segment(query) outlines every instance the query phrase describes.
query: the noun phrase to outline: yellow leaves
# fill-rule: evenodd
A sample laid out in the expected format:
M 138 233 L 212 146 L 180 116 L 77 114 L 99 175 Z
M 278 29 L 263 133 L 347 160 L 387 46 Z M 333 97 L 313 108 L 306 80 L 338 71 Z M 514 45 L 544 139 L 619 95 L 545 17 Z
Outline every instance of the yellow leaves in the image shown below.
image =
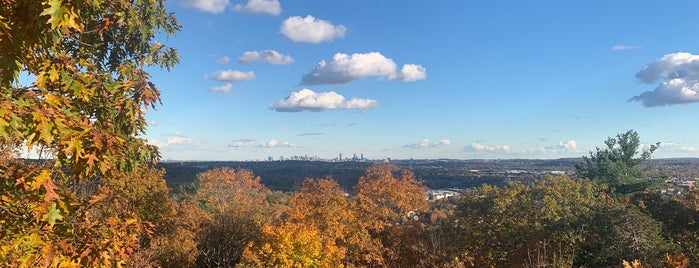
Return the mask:
M 419 212 L 423 212 L 427 210 L 429 204 L 426 198 L 427 189 L 423 184 L 417 181 L 412 173 L 406 170 L 401 171 L 399 176 L 393 175 L 399 171 L 395 165 L 375 165 L 366 170 L 365 175 L 360 178 L 357 186 L 358 190 L 357 198 L 363 214 L 367 218 L 366 223 L 371 228 L 379 231 L 388 226 L 394 225 L 401 222 L 401 218 L 410 211 Z
M 316 228 L 303 224 L 285 223 L 279 226 L 269 225 L 263 226 L 261 230 L 261 237 L 258 243 L 250 244 L 245 251 L 244 263 L 251 265 L 258 265 L 266 267 L 343 267 L 340 257 L 335 255 L 337 251 L 334 247 L 325 247 L 321 242 L 321 236 Z
M 629 262 L 625 260 L 623 260 L 622 265 L 625 268 L 641 268 L 645 267 L 643 265 L 639 260 L 635 260 L 631 262 Z
M 51 29 L 56 29 L 60 27 L 72 28 L 79 32 L 83 32 L 83 26 L 80 22 L 78 14 L 74 8 L 68 5 L 64 5 L 61 0 L 49 0 L 44 2 L 45 5 L 49 5 L 43 11 L 40 15 L 43 16 L 50 16 L 46 23 L 51 25 Z

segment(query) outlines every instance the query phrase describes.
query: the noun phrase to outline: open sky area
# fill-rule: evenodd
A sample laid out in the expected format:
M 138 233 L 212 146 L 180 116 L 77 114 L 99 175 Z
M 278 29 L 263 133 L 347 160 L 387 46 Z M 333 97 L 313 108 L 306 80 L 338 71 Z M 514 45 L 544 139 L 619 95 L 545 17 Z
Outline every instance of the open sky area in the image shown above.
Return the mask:
M 323 158 L 358 155 L 371 159 L 446 158 L 463 159 L 580 157 L 604 143 L 605 138 L 633 129 L 638 132 L 644 145 L 663 142 L 654 157 L 699 157 L 699 25 L 699 1 L 469 1 L 381 1 L 171 0 L 167 4 L 184 28 L 180 34 L 160 41 L 179 49 L 181 63 L 170 71 L 151 70 L 152 78 L 162 92 L 163 105 L 147 113 L 150 124 L 145 138 L 159 147 L 164 160 L 251 160 L 308 155 Z

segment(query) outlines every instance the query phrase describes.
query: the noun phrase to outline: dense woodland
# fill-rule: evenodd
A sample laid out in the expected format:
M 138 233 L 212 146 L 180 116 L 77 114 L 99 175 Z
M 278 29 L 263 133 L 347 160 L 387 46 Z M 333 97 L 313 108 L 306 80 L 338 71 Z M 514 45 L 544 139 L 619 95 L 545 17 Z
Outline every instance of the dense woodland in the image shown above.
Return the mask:
M 157 168 L 166 170 L 165 179 L 172 192 L 177 193 L 195 183 L 198 174 L 214 168 L 225 167 L 250 170 L 260 177 L 263 184 L 272 190 L 285 191 L 295 191 L 299 190 L 305 178 L 317 178 L 332 177 L 345 191 L 350 191 L 357 183 L 359 178 L 369 166 L 388 162 L 383 160 L 341 161 L 317 161 L 285 160 L 280 161 L 174 161 L 157 163 Z M 582 162 L 583 158 L 566 158 L 564 159 L 479 159 L 459 160 L 449 159 L 429 160 L 393 160 L 389 162 L 401 169 L 408 169 L 430 189 L 442 189 L 447 188 L 466 189 L 486 184 L 504 186 L 510 181 L 516 181 L 527 183 L 554 172 L 562 172 L 569 175 L 574 174 L 575 165 Z M 690 178 L 699 178 L 699 158 L 676 158 L 674 159 L 649 159 L 641 164 L 647 176 L 655 179 Z
M 532 180 L 501 185 L 482 185 L 448 199 L 428 203 L 425 184 L 411 170 L 391 164 L 378 164 L 365 167 L 352 186 L 329 177 L 308 178 L 288 191 L 271 190 L 251 170 L 223 167 L 197 172 L 196 181 L 173 196 L 164 179 L 165 171 L 155 167 L 160 155 L 141 137 L 147 129 L 144 113 L 159 103 L 159 91 L 145 70 L 152 68 L 172 68 L 178 61 L 177 51 L 156 41 L 154 37 L 172 35 L 181 30 L 174 16 L 166 12 L 162 1 L 30 1 L 0 0 L 0 215 L 0 267 L 544 267 L 695 267 L 699 265 L 699 192 L 694 188 L 684 194 L 669 197 L 653 191 L 661 180 L 649 175 L 653 170 L 644 165 L 658 145 L 641 149 L 636 131 L 619 134 L 578 162 L 570 176 L 540 176 Z M 36 162 L 19 159 L 19 151 L 32 149 L 43 158 Z M 20 84 L 20 74 L 36 78 L 30 85 Z

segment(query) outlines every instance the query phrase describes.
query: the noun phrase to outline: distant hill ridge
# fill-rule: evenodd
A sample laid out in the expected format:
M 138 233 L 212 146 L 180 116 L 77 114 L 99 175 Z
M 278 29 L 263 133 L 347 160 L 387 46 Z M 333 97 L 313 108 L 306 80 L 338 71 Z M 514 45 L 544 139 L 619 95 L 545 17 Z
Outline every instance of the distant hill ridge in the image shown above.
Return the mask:
M 411 169 L 427 186 L 434 189 L 445 188 L 467 188 L 479 186 L 484 183 L 500 185 L 512 180 L 527 181 L 541 178 L 544 174 L 556 171 L 572 174 L 576 163 L 582 162 L 582 158 L 563 158 L 559 159 L 472 159 L 468 160 L 436 159 L 393 160 L 389 162 L 401 168 Z M 227 167 L 252 170 L 268 188 L 275 190 L 288 191 L 297 190 L 304 178 L 334 178 L 346 191 L 351 191 L 359 177 L 363 175 L 366 168 L 376 163 L 382 163 L 386 161 L 310 161 L 287 160 L 283 161 L 184 161 L 178 162 L 172 161 L 159 163 L 158 166 L 166 170 L 165 178 L 169 186 L 176 190 L 178 186 L 194 183 L 198 173 L 218 167 Z M 650 159 L 646 164 L 652 176 L 699 177 L 699 158 Z

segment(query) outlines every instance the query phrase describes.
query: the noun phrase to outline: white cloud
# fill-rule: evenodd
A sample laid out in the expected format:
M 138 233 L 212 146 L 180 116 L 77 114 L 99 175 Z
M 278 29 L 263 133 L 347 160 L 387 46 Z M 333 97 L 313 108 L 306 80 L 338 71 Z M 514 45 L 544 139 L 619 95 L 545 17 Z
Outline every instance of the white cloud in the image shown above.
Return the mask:
M 647 91 L 640 94 L 629 99 L 629 101 L 639 101 L 646 107 L 650 107 L 699 102 L 699 70 L 699 56 L 684 52 L 669 54 L 654 62 L 643 67 L 636 75 L 641 82 L 647 84 L 653 84 L 660 80 L 660 84 L 652 91 Z
M 295 147 L 295 145 L 287 141 L 281 142 L 280 142 L 275 139 L 272 139 L 267 142 L 264 142 L 260 144 L 260 147 L 272 148 L 291 147 Z
M 290 17 L 283 22 L 281 26 L 280 33 L 295 42 L 319 43 L 333 40 L 336 38 L 343 38 L 345 34 L 346 28 L 342 25 L 334 25 L 330 22 L 314 18 L 313 16 L 308 15 L 304 18 L 297 16 Z
M 573 140 L 569 140 L 566 142 L 561 141 L 556 145 L 552 146 L 546 149 L 562 149 L 577 150 L 577 141 Z
M 612 47 L 612 50 L 620 51 L 623 50 L 631 50 L 643 48 L 640 46 L 630 45 L 626 45 L 620 44 Z
M 449 139 L 443 139 L 437 142 L 433 142 L 426 138 L 421 141 L 422 142 L 405 145 L 404 144 L 403 148 L 413 148 L 417 149 L 424 148 L 436 148 L 451 144 L 451 140 Z
M 407 64 L 402 67 L 400 74 L 401 74 L 400 79 L 407 82 L 422 80 L 426 79 L 426 68 L 420 65 L 412 64 Z
M 490 146 L 484 145 L 477 143 L 475 143 L 470 146 L 465 147 L 464 149 L 465 151 L 474 152 L 484 152 L 482 151 L 489 152 L 509 152 L 513 149 L 508 145 L 496 146 Z
M 260 13 L 264 13 L 274 15 L 279 15 L 282 10 L 281 6 L 278 0 L 249 0 L 245 5 L 239 4 L 235 5 L 234 9 L 239 12 Z
M 231 61 L 229 57 L 228 56 L 224 56 L 219 58 L 218 58 L 216 62 L 218 64 L 226 64 L 230 62 Z
M 350 55 L 339 53 L 335 54 L 331 60 L 323 60 L 309 73 L 303 76 L 301 83 L 303 85 L 340 84 L 346 84 L 356 80 L 371 76 L 375 76 L 384 77 L 390 79 L 399 79 L 407 82 L 426 79 L 426 69 L 420 65 L 412 64 L 405 64 L 399 72 L 396 63 L 391 59 L 384 56 L 378 52 L 372 52 L 368 53 L 357 53 Z
M 245 72 L 234 70 L 220 70 L 215 72 L 214 72 L 205 76 L 206 79 L 212 79 L 223 82 L 231 82 L 247 81 L 255 79 L 255 74 L 251 71 Z
M 680 149 L 680 151 L 691 152 L 696 152 L 697 150 L 697 148 L 692 146 L 681 146 Z
M 227 6 L 229 6 L 229 0 L 181 0 L 181 2 L 184 6 L 195 8 L 205 12 L 215 13 L 219 13 L 224 11 Z
M 183 136 L 172 136 L 174 137 L 169 137 L 167 140 L 167 145 L 180 145 L 193 144 L 194 142 L 195 141 L 191 138 Z
M 148 144 L 161 148 L 166 146 L 166 144 L 162 142 L 157 140 L 158 139 L 148 139 L 147 141 L 147 145 Z
M 233 147 L 238 148 L 254 146 L 256 144 L 256 140 L 254 139 L 236 139 L 238 140 L 234 140 L 227 146 L 229 147 Z
M 370 99 L 353 98 L 349 100 L 345 100 L 345 97 L 333 91 L 327 92 L 321 92 L 317 93 L 309 89 L 303 89 L 296 92 L 292 92 L 289 96 L 274 103 L 269 106 L 270 109 L 280 112 L 298 112 L 306 110 L 306 111 L 319 112 L 325 110 L 360 110 L 364 111 L 369 109 L 378 107 L 378 101 Z
M 699 151 L 697 147 L 693 146 L 681 145 L 677 143 L 673 142 L 662 142 L 659 148 L 659 149 L 663 151 L 680 152 L 695 152 Z M 648 146 L 644 146 L 645 149 Z
M 225 85 L 221 86 L 213 87 L 209 88 L 210 93 L 211 92 L 218 93 L 230 94 L 231 90 L 232 90 L 233 86 L 231 83 L 226 83 Z
M 279 65 L 287 65 L 293 63 L 294 59 L 288 55 L 282 54 L 274 50 L 265 50 L 261 52 L 255 51 L 250 51 L 244 52 L 242 56 L 237 61 L 241 63 L 260 62 L 264 62 Z

